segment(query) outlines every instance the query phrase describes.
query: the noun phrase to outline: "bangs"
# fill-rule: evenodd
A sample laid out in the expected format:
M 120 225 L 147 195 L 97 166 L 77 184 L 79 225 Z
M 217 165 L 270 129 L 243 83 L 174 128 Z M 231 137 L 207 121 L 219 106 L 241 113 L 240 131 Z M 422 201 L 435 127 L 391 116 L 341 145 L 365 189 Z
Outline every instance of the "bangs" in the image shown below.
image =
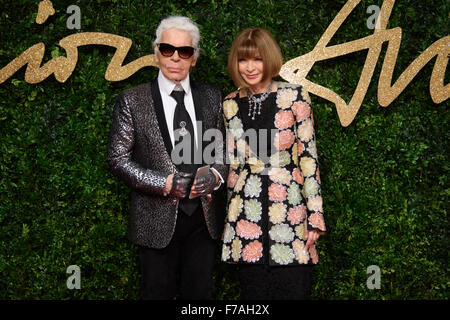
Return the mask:
M 260 51 L 257 45 L 253 39 L 246 39 L 237 49 L 237 58 L 239 59 L 243 59 L 241 58 L 247 59 L 256 57 L 260 57 L 261 55 Z
M 239 71 L 239 59 L 245 59 L 260 58 L 263 62 L 264 71 L 263 72 L 263 80 L 270 79 L 278 75 L 282 65 L 282 58 L 280 49 L 273 36 L 267 30 L 259 28 L 247 28 L 239 33 L 232 45 L 228 58 L 228 72 L 233 80 L 237 87 L 244 87 L 247 85 Z

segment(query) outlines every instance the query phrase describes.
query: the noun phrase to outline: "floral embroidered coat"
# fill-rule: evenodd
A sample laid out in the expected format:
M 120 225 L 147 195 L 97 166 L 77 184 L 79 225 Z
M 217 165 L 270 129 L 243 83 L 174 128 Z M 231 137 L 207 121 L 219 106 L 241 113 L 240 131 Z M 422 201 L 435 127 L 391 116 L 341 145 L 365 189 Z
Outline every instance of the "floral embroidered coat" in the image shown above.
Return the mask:
M 277 93 L 273 93 L 263 102 L 262 111 L 271 117 L 262 124 L 266 129 L 270 130 L 268 143 L 272 144 L 264 157 L 256 152 L 260 145 L 251 142 L 249 130 L 242 118 L 250 119 L 243 114 L 248 112 L 248 98 L 240 98 L 237 91 L 224 98 L 223 109 L 227 133 L 228 162 L 230 167 L 227 183 L 227 212 L 223 236 L 222 261 L 233 263 L 251 263 L 277 265 L 315 264 L 319 261 L 315 245 L 306 250 L 305 230 L 313 230 L 326 231 L 323 214 L 319 172 L 313 122 L 313 115 L 308 94 L 299 86 L 279 82 Z

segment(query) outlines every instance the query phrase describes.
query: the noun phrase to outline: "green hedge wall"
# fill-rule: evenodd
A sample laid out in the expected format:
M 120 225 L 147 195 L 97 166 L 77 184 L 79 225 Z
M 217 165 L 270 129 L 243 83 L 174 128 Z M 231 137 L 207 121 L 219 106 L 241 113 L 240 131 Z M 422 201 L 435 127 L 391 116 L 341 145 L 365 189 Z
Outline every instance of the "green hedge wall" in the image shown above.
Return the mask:
M 130 190 L 108 171 L 105 159 L 114 98 L 124 89 L 151 80 L 158 73 L 156 68 L 144 68 L 125 81 L 107 82 L 103 76 L 115 49 L 102 46 L 80 47 L 76 69 L 66 83 L 58 83 L 53 76 L 38 84 L 32 85 L 24 82 L 24 67 L 0 86 L 0 299 L 139 299 L 139 283 L 137 249 L 125 239 Z M 377 83 L 386 46 L 385 44 L 370 87 L 358 114 L 348 127 L 341 127 L 334 104 L 312 95 L 325 211 L 328 234 L 319 240 L 320 262 L 314 273 L 313 299 L 449 299 L 448 253 L 449 249 L 448 219 L 449 123 L 448 102 L 435 105 L 429 95 L 429 80 L 435 59 L 429 62 L 405 90 L 388 108 L 382 108 L 377 101 Z M 201 56 L 193 75 L 195 79 L 214 83 L 226 93 L 235 90 L 226 70 L 226 59 L 232 40 L 240 30 L 251 25 L 269 29 L 278 41 L 286 61 L 311 51 L 320 37 L 346 1 L 296 0 L 236 1 L 198 0 L 148 1 L 134 0 L 52 1 L 57 12 L 42 25 L 35 24 L 38 1 L 22 0 L 2 3 L 0 15 L 0 69 L 38 41 L 46 44 L 44 62 L 65 52 L 56 44 L 64 37 L 77 32 L 106 32 L 132 38 L 133 44 L 125 63 L 150 53 L 155 30 L 160 20 L 170 14 L 188 15 L 199 24 L 202 33 Z M 395 80 L 412 61 L 432 43 L 448 34 L 449 2 L 434 0 L 396 1 L 388 26 L 403 28 L 403 38 L 394 76 Z M 367 50 L 316 64 L 307 78 L 332 89 L 349 101 L 358 82 Z M 362 1 L 344 23 L 330 44 L 342 43 L 372 34 L 366 25 L 368 7 L 373 4 L 381 6 L 382 0 Z M 214 277 L 214 299 L 239 299 L 239 286 L 233 269 L 218 262 Z M 81 10 L 81 30 L 67 30 L 67 6 L 77 4 Z M 68 290 L 66 268 L 74 264 L 81 268 L 81 290 Z M 367 289 L 367 268 L 375 264 L 381 269 L 381 289 Z M 444 83 L 449 82 L 448 70 Z

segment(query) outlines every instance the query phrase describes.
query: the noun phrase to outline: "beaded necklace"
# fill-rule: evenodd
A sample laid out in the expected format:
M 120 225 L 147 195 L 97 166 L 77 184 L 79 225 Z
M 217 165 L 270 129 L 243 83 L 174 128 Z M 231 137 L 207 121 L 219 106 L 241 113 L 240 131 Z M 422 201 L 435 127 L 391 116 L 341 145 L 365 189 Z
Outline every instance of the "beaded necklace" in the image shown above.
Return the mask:
M 248 88 L 245 90 L 247 90 L 247 94 L 249 106 L 249 110 L 248 117 L 252 116 L 252 120 L 255 120 L 256 112 L 259 116 L 261 113 L 261 108 L 262 102 L 266 100 L 266 99 L 269 95 L 271 91 L 273 81 L 271 81 L 266 91 L 258 98 L 251 94 Z

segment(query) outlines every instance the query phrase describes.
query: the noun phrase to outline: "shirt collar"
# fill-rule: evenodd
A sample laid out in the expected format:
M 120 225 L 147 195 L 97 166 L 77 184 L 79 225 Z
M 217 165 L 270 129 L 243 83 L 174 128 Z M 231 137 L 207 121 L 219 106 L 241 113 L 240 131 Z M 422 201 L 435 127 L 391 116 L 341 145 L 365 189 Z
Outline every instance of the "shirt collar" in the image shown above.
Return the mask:
M 161 70 L 160 69 L 158 76 L 158 83 L 160 90 L 164 91 L 167 95 L 171 94 L 176 85 L 176 83 L 175 82 L 170 80 L 165 77 Z M 189 73 L 186 78 L 181 81 L 180 82 L 181 87 L 182 87 L 186 94 L 190 95 L 190 86 Z

